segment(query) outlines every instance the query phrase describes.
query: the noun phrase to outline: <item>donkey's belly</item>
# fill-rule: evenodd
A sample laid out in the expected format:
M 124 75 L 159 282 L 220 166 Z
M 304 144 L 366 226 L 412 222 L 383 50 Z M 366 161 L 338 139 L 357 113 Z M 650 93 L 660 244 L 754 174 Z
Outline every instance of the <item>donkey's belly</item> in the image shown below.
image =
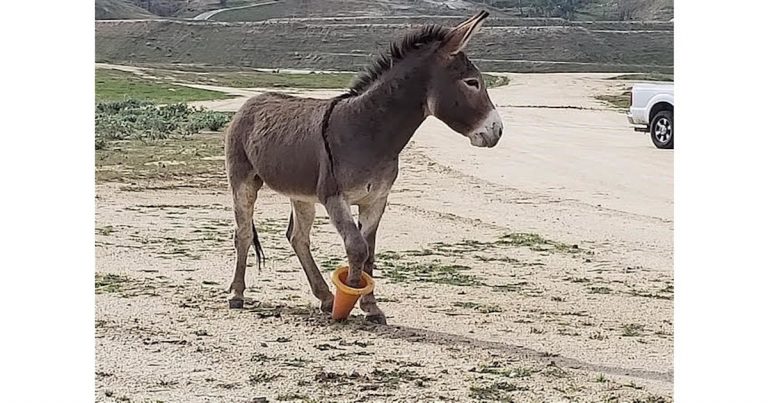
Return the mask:
M 257 175 L 262 179 L 267 186 L 276 192 L 289 198 L 306 202 L 321 203 L 317 190 L 327 188 L 321 184 L 320 163 L 316 155 L 300 150 L 292 150 L 282 153 L 266 154 L 261 156 L 255 165 Z M 376 167 L 353 168 L 346 165 L 337 166 L 334 180 L 339 181 L 338 186 L 344 199 L 350 204 L 366 204 L 386 196 L 389 192 L 397 175 L 398 168 L 396 160 Z M 278 155 L 286 156 L 281 158 L 275 157 Z
M 278 193 L 294 199 L 306 201 L 314 201 L 318 198 L 316 194 L 319 175 L 319 163 L 314 153 L 300 147 L 273 147 L 269 151 L 253 158 L 253 163 L 256 173 L 264 182 L 270 188 Z
M 386 196 L 389 192 L 392 186 L 384 186 L 381 185 L 374 187 L 363 186 L 342 191 L 343 198 L 351 205 L 367 204 Z M 270 188 L 279 194 L 294 200 L 310 203 L 322 203 L 315 192 L 297 192 L 296 189 L 285 189 L 277 188 L 265 181 Z
M 315 203 L 319 202 L 316 190 L 317 189 L 316 182 L 299 177 L 291 178 L 294 180 L 281 180 L 267 176 L 261 178 L 268 187 L 276 192 L 293 200 Z

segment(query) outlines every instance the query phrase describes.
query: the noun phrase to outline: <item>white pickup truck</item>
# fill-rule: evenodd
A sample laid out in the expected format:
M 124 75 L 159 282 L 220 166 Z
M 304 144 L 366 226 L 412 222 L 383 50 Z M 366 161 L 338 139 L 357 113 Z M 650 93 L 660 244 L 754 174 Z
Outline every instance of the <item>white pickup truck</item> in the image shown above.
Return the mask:
M 674 83 L 657 84 L 653 83 L 639 83 L 632 86 L 629 112 L 627 116 L 630 123 L 635 126 L 635 131 L 650 132 L 651 140 L 656 147 L 662 149 L 674 149 L 673 133 Z

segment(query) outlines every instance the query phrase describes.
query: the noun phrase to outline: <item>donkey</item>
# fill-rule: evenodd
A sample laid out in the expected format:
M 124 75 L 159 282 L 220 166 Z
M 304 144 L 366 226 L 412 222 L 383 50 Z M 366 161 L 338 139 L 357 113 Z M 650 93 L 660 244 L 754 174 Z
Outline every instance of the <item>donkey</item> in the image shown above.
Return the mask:
M 348 286 L 359 286 L 363 270 L 371 276 L 374 270 L 376 233 L 392 186 L 398 174 L 399 155 L 426 117 L 435 116 L 455 131 L 469 138 L 471 145 L 479 147 L 495 147 L 502 134 L 502 121 L 488 95 L 481 73 L 462 51 L 489 13 L 482 11 L 452 29 L 431 24 L 409 32 L 400 41 L 390 44 L 389 52 L 380 54 L 343 95 L 330 99 L 300 98 L 267 92 L 249 99 L 236 113 L 225 134 L 226 169 L 233 196 L 236 225 L 235 246 L 237 256 L 229 303 L 230 308 L 243 308 L 246 262 L 250 245 L 254 246 L 260 268 L 264 255 L 252 220 L 257 193 L 264 184 L 291 200 L 292 210 L 286 235 L 308 279 L 313 295 L 321 301 L 321 311 L 332 311 L 333 297 L 310 252 L 310 230 L 315 217 L 315 206 L 318 202 L 325 207 L 331 222 L 343 240 L 349 264 Z M 374 293 L 361 297 L 360 305 L 368 321 L 386 325 L 386 315 L 378 308 Z M 359 210 L 358 224 L 353 218 L 350 205 L 357 205 Z

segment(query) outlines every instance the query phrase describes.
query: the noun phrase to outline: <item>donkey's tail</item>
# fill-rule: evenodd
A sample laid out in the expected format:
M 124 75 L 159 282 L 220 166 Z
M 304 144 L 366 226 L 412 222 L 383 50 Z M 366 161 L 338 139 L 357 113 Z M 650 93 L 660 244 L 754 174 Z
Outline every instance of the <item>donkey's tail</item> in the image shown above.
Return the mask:
M 258 268 L 260 272 L 262 264 L 265 264 L 266 260 L 257 232 L 256 227 L 254 222 L 252 221 L 253 240 L 253 244 L 257 258 Z

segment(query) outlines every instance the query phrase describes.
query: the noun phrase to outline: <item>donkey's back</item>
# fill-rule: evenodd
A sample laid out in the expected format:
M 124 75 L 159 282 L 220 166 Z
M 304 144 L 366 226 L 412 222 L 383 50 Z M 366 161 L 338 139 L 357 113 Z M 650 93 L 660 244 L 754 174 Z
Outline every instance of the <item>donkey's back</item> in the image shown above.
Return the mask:
M 315 195 L 318 174 L 323 158 L 324 149 L 321 131 L 324 114 L 329 104 L 329 100 L 295 97 L 277 93 L 264 93 L 248 100 L 236 113 L 225 134 L 225 155 L 228 174 L 231 183 L 254 178 L 259 184 L 264 183 L 277 192 L 292 196 L 309 197 Z

